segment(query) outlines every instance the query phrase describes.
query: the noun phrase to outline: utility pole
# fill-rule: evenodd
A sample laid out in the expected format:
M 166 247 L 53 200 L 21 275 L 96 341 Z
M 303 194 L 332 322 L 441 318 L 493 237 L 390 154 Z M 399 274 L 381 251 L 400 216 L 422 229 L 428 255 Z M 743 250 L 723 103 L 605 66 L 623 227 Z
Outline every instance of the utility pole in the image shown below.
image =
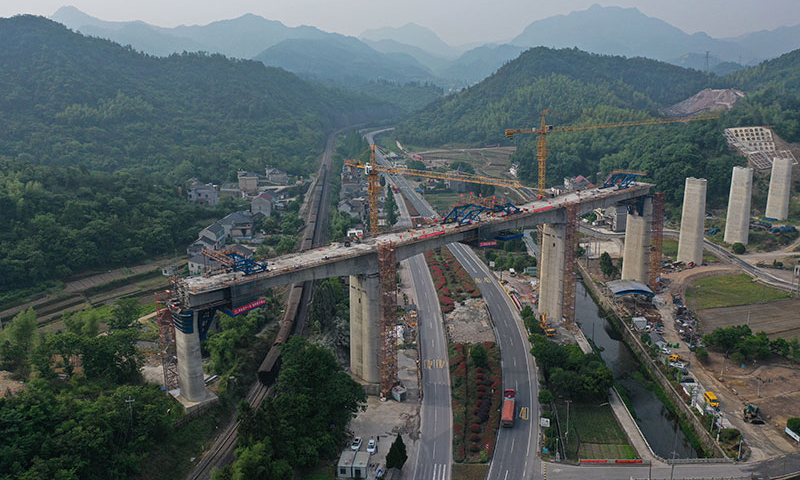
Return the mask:
M 571 401 L 570 400 L 566 400 L 567 408 L 567 417 L 566 424 L 565 441 L 568 446 L 569 423 L 569 417 L 570 405 Z M 565 444 L 565 454 L 566 452 L 566 446 Z

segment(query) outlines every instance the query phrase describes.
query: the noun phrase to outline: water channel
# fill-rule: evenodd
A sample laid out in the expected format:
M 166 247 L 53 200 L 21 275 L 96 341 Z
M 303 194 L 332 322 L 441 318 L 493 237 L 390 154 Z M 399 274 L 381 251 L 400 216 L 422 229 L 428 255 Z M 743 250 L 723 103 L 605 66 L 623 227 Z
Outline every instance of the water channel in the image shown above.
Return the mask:
M 676 418 L 661 402 L 654 393 L 646 389 L 642 383 L 633 378 L 633 373 L 638 370 L 639 363 L 624 343 L 621 336 L 602 314 L 592 298 L 586 291 L 582 284 L 578 282 L 576 296 L 576 321 L 586 337 L 593 340 L 595 344 L 603 349 L 601 356 L 612 371 L 616 380 L 626 391 L 634 409 L 639 427 L 655 453 L 665 459 L 676 458 L 696 458 L 697 454 L 681 430 Z

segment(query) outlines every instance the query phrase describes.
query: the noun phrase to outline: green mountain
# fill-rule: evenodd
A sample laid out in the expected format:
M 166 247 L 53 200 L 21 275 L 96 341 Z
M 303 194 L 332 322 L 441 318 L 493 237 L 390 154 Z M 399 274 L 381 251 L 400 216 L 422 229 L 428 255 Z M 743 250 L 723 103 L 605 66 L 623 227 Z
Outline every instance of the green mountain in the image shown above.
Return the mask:
M 706 86 L 708 79 L 704 74 L 648 59 L 604 56 L 568 49 L 556 50 L 540 47 L 528 50 L 480 83 L 461 92 L 434 102 L 414 117 L 398 127 L 397 134 L 412 145 L 439 145 L 450 142 L 464 142 L 478 145 L 505 141 L 504 129 L 524 125 L 544 109 L 550 109 L 562 124 L 578 121 L 585 110 L 603 106 L 619 109 L 634 109 L 655 112 L 658 108 L 687 98 Z
M 403 83 L 413 81 L 429 81 L 433 74 L 410 55 L 399 53 L 380 53 L 354 37 L 332 34 L 323 40 L 309 39 L 296 39 L 286 40 L 265 50 L 253 58 L 269 66 L 280 67 L 295 73 L 317 79 L 331 80 L 347 86 L 359 85 L 381 79 Z
M 383 119 L 400 112 L 398 108 L 363 95 L 337 91 L 308 83 L 293 74 L 249 60 L 230 60 L 220 55 L 184 54 L 161 58 L 148 56 L 102 39 L 85 37 L 43 17 L 21 16 L 0 20 L 0 133 L 0 226 L 0 303 L 6 300 L 5 291 L 52 281 L 74 273 L 136 262 L 151 256 L 182 250 L 210 221 L 243 206 L 229 202 L 212 210 L 189 202 L 179 194 L 179 187 L 190 177 L 217 183 L 234 180 L 238 169 L 261 171 L 266 163 L 303 176 L 314 171 L 328 131 L 339 126 Z
M 485 79 L 496 71 L 504 64 L 516 58 L 526 48 L 513 45 L 504 44 L 500 45 L 489 44 L 474 48 L 464 53 L 441 69 L 438 74 L 443 78 L 462 85 L 470 85 Z
M 251 61 L 232 61 L 219 55 L 187 54 L 161 58 L 146 56 L 104 40 L 84 37 L 41 17 L 23 16 L 0 20 L 0 41 L 6 46 L 0 52 L 0 91 L 6 92 L 0 99 L 0 132 L 0 152 L 8 156 L 31 155 L 44 164 L 74 164 L 80 162 L 92 168 L 111 170 L 128 167 L 165 171 L 181 166 L 177 176 L 223 177 L 249 161 L 254 169 L 269 159 L 278 159 L 291 171 L 304 174 L 313 169 L 312 161 L 330 127 L 384 117 L 393 113 L 392 108 L 377 101 L 316 86 L 282 70 Z M 230 156 L 240 157 L 232 165 Z
M 685 69 L 653 60 L 596 55 L 570 49 L 554 50 L 541 47 L 528 50 L 480 83 L 457 94 L 437 100 L 397 127 L 396 135 L 404 144 L 438 146 L 449 143 L 474 146 L 496 143 L 510 144 L 503 134 L 505 128 L 538 125 L 538 115 L 543 110 L 549 110 L 548 123 L 553 125 L 598 124 L 657 117 L 659 109 L 691 96 L 704 88 L 740 88 L 748 96 L 718 120 L 676 124 L 561 132 L 548 136 L 547 185 L 561 184 L 563 177 L 581 174 L 597 180 L 610 171 L 619 168 L 646 171 L 673 206 L 679 205 L 685 176 L 708 178 L 709 203 L 712 207 L 724 205 L 729 186 L 731 166 L 744 163 L 744 158 L 731 154 L 721 133 L 725 127 L 743 125 L 771 125 L 787 141 L 800 141 L 800 50 L 725 77 L 707 76 L 699 71 Z M 520 135 L 513 141 L 519 146 L 513 160 L 521 163 L 521 178 L 534 184 L 537 176 L 536 135 Z

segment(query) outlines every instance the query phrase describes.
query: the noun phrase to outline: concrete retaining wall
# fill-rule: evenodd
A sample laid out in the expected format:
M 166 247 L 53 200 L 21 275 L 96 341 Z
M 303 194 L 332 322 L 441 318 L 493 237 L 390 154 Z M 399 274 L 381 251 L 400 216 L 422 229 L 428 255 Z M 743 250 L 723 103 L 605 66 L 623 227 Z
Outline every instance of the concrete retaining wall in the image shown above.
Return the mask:
M 592 291 L 594 297 L 601 303 L 605 311 L 613 313 L 611 317 L 622 334 L 624 341 L 631 349 L 634 354 L 651 373 L 651 378 L 657 382 L 677 407 L 681 416 L 688 419 L 691 423 L 699 440 L 705 448 L 722 458 L 727 458 L 724 452 L 715 441 L 673 386 L 651 358 L 647 349 L 626 322 L 622 321 L 616 312 L 613 305 L 602 293 L 599 288 L 591 279 L 588 273 L 582 265 L 578 263 L 579 271 L 585 280 L 584 285 Z

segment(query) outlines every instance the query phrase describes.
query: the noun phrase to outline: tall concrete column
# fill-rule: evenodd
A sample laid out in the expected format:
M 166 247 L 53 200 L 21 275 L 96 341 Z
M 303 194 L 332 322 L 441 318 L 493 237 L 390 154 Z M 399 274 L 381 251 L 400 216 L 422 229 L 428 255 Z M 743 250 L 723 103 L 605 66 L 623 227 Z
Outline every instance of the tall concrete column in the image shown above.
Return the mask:
M 690 177 L 685 179 L 685 187 L 678 248 L 677 260 L 686 264 L 693 263 L 697 265 L 702 265 L 704 235 L 704 227 L 707 185 L 707 180 Z
M 747 246 L 749 235 L 749 230 L 751 203 L 752 184 L 753 168 L 733 167 L 733 173 L 731 183 L 724 239 L 726 243 L 731 244 L 739 242 Z
M 651 228 L 653 204 L 651 197 L 643 197 L 641 205 L 641 212 L 637 204 L 631 205 L 627 216 L 623 258 L 622 279 L 636 280 L 646 284 L 649 283 L 649 263 Z
M 362 300 L 363 296 L 362 275 L 349 275 L 349 297 L 350 319 L 349 323 L 350 331 L 350 367 L 353 374 L 359 378 L 363 378 L 363 367 L 362 348 L 363 350 L 362 335 L 363 322 L 362 313 Z
M 545 314 L 547 321 L 560 322 L 563 315 L 564 267 L 566 236 L 566 226 L 561 224 L 549 224 L 544 226 L 542 240 L 539 270 L 539 314 Z
M 765 217 L 776 220 L 786 220 L 788 217 L 789 203 L 791 195 L 792 165 L 792 160 L 788 158 L 774 158 L 771 174 L 769 190 L 765 214 Z
M 183 328 L 179 328 L 176 321 L 176 343 L 177 365 L 179 380 L 180 396 L 191 402 L 203 402 L 206 398 L 206 392 L 204 380 L 198 323 L 198 312 L 192 312 L 191 325 L 182 324 Z
M 379 363 L 380 359 L 380 282 L 378 273 L 363 275 L 362 283 L 362 363 L 363 367 L 361 378 L 369 383 L 380 383 Z

